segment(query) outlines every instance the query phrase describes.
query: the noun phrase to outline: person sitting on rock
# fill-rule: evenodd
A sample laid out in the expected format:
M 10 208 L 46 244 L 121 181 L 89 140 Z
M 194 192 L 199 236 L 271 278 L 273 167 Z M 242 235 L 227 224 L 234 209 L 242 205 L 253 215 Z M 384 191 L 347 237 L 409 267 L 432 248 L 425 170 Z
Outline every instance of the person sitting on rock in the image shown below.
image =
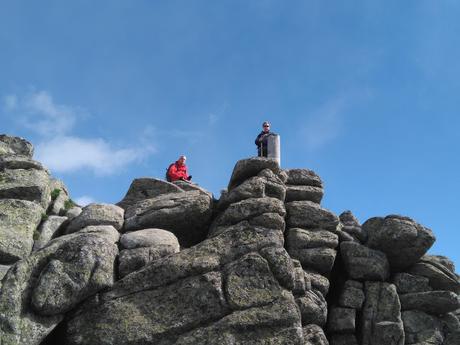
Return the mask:
M 187 156 L 181 155 L 177 161 L 169 166 L 167 174 L 168 180 L 169 182 L 178 181 L 176 180 L 190 181 L 192 177 L 191 174 L 189 177 L 187 170 L 187 166 L 185 165 L 186 157 Z
M 268 121 L 264 121 L 262 125 L 262 130 L 257 137 L 255 141 L 256 146 L 257 144 L 258 156 L 261 157 L 267 157 L 267 142 L 268 136 L 274 134 L 270 132 L 270 124 Z

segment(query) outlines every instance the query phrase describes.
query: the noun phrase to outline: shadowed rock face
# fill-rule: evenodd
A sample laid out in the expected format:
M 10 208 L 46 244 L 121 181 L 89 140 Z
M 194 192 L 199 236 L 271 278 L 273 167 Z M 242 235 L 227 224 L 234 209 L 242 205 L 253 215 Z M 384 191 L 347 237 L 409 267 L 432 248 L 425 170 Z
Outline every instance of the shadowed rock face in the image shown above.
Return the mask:
M 139 345 L 251 344 L 296 345 L 382 345 L 423 344 L 456 345 L 460 343 L 459 280 L 452 262 L 445 257 L 424 255 L 434 241 L 433 232 L 409 218 L 400 216 L 374 217 L 361 225 L 349 210 L 338 216 L 320 205 L 324 191 L 321 178 L 309 169 L 282 170 L 275 161 L 259 157 L 242 160 L 236 164 L 228 188 L 217 202 L 204 188 L 184 182 L 171 183 L 152 178 L 135 179 L 119 205 L 97 204 L 66 210 L 66 202 L 70 197 L 64 184 L 51 178 L 43 165 L 32 160 L 33 147 L 23 139 L 0 135 L 0 173 L 9 178 L 0 189 L 0 296 L 0 344 Z M 28 178 L 37 172 L 44 180 Z

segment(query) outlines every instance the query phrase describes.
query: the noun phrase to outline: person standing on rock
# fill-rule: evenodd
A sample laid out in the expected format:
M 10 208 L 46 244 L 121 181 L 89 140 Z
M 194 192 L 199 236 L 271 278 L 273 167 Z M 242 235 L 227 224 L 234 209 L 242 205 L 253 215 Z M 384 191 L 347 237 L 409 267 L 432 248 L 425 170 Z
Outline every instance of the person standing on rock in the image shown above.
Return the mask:
M 270 124 L 268 121 L 264 121 L 262 125 L 262 130 L 257 137 L 255 141 L 256 146 L 257 144 L 258 156 L 261 157 L 267 157 L 267 142 L 268 136 L 273 134 L 270 130 Z
M 190 181 L 192 177 L 191 175 L 188 175 L 187 167 L 185 164 L 186 160 L 186 156 L 182 155 L 181 155 L 177 161 L 169 166 L 167 173 L 167 179 L 169 182 L 178 181 L 176 180 Z

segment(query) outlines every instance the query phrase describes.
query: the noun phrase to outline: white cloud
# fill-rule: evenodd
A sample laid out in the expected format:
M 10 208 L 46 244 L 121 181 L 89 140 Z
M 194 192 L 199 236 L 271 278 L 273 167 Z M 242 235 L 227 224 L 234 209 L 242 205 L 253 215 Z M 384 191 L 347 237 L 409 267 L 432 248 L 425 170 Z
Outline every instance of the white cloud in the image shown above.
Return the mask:
M 83 207 L 89 204 L 94 203 L 96 202 L 94 198 L 90 196 L 85 195 L 80 197 L 74 200 L 78 205 Z
M 55 103 L 51 95 L 45 91 L 33 92 L 21 98 L 14 95 L 7 96 L 7 104 L 10 104 L 9 110 L 17 112 L 22 119 L 23 126 L 40 135 L 46 137 L 65 135 L 69 133 L 73 128 L 77 118 L 83 111 L 76 107 L 71 107 Z
M 342 115 L 346 105 L 343 96 L 330 101 L 313 112 L 301 130 L 302 139 L 306 147 L 310 151 L 314 151 L 319 149 L 339 136 L 342 130 L 343 124 Z
M 4 98 L 5 109 L 13 115 L 21 119 L 22 125 L 39 135 L 38 143 L 35 148 L 36 159 L 44 163 L 52 172 L 65 173 L 71 173 L 83 170 L 91 170 L 97 175 L 108 175 L 115 174 L 128 165 L 139 161 L 156 150 L 152 144 L 141 137 L 136 147 L 115 147 L 102 138 L 82 138 L 72 134 L 77 118 L 81 118 L 85 113 L 81 108 L 59 104 L 55 102 L 50 94 L 45 91 L 37 91 L 22 97 L 15 95 L 9 95 Z M 152 136 L 147 130 L 147 136 Z
M 63 136 L 54 138 L 50 140 L 39 143 L 36 147 L 36 152 L 37 160 L 42 162 L 53 171 L 64 173 L 73 172 L 84 169 L 89 169 L 98 175 L 110 175 L 118 172 L 118 171 L 131 163 L 138 161 L 145 157 L 150 152 L 144 148 L 140 149 L 134 148 L 124 148 L 118 149 L 111 147 L 109 143 L 102 139 L 89 139 L 67 136 Z

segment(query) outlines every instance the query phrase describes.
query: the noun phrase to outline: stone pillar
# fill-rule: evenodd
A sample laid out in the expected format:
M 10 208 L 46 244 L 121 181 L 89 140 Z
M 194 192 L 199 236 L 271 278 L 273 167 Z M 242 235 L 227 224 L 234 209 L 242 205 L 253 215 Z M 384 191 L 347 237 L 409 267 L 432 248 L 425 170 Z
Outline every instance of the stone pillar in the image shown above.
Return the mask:
M 272 134 L 274 135 L 269 135 L 267 139 L 267 158 L 271 158 L 275 159 L 278 163 L 280 165 L 281 165 L 280 158 L 280 136 L 276 134 Z

